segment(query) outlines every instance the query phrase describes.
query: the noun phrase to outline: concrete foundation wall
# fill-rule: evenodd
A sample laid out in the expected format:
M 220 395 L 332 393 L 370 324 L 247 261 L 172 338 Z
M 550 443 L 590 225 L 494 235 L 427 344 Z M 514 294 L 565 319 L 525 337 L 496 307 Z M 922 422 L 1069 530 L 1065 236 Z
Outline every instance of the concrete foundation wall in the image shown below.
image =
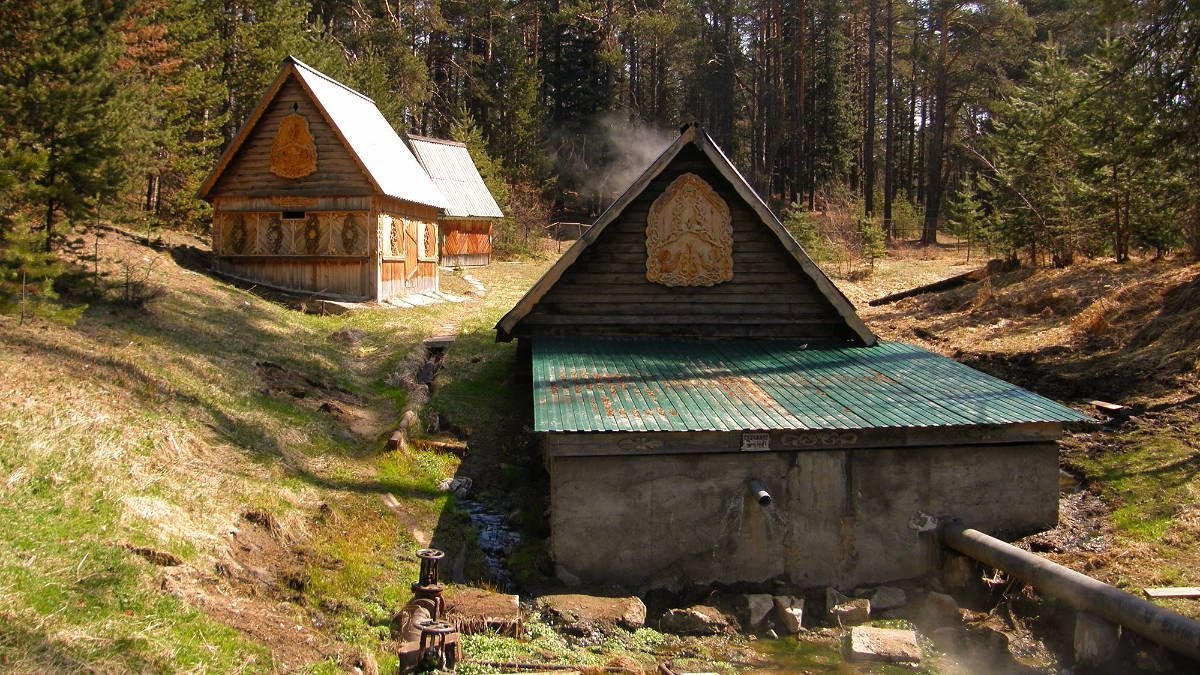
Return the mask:
M 1021 444 L 785 452 L 576 457 L 551 457 L 551 550 L 560 577 L 569 582 L 614 583 L 633 588 L 676 588 L 691 583 L 760 582 L 779 577 L 800 585 L 848 587 L 914 577 L 936 568 L 939 548 L 933 535 L 919 533 L 912 524 L 923 515 L 958 518 L 968 525 L 997 536 L 1018 536 L 1053 527 L 1057 521 L 1057 446 L 1053 443 Z M 751 478 L 760 481 L 773 496 L 772 506 L 760 507 L 747 488 Z

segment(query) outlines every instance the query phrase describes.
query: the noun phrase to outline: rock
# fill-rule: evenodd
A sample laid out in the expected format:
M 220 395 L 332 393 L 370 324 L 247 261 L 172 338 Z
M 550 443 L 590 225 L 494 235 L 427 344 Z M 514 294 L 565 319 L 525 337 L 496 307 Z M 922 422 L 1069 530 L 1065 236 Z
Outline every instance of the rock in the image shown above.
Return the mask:
M 798 634 L 802 628 L 804 599 L 790 596 L 773 596 L 773 603 L 776 613 L 787 632 L 791 634 Z
M 826 587 L 825 592 L 825 606 L 827 610 L 831 610 L 835 606 L 844 602 L 850 599 L 848 596 L 840 592 L 836 589 L 832 587 Z
M 936 628 L 946 626 L 958 626 L 961 622 L 958 606 L 953 597 L 942 593 L 930 592 L 925 597 L 920 613 L 918 623 L 928 628 Z
M 928 634 L 931 641 L 942 650 L 947 651 L 957 650 L 960 640 L 960 630 L 956 627 L 941 627 L 932 630 Z
M 748 594 L 739 597 L 739 604 L 747 621 L 746 627 L 753 630 L 761 627 L 774 607 L 772 596 L 768 594 Z
M 438 485 L 439 491 L 451 493 L 458 497 L 466 497 L 473 486 L 473 480 L 468 477 L 444 478 Z
M 562 627 L 567 632 L 578 635 L 585 635 L 597 630 L 611 630 L 615 625 L 630 630 L 635 630 L 645 625 L 646 615 L 646 607 L 640 599 L 634 596 L 620 597 L 605 597 L 582 594 L 559 594 L 544 596 L 538 599 L 536 606 L 550 622 Z
M 984 625 L 968 626 L 967 633 L 972 642 L 985 649 L 998 653 L 1003 653 L 1008 651 L 1010 642 L 1009 637 L 1001 631 Z M 944 630 L 955 630 L 953 628 Z
M 1170 655 L 1164 648 L 1157 646 L 1149 646 L 1145 648 L 1137 651 L 1135 655 L 1135 664 L 1139 672 L 1152 673 L 1158 673 L 1169 672 L 1172 668 L 1172 663 Z
M 942 579 L 946 587 L 953 590 L 960 590 L 966 588 L 976 576 L 976 563 L 968 557 L 954 554 L 948 554 L 943 566 Z
M 904 606 L 907 601 L 907 596 L 903 589 L 892 587 L 882 586 L 877 588 L 870 596 L 871 608 L 872 612 L 879 612 L 898 608 Z
M 870 600 L 863 598 L 854 598 L 841 603 L 834 606 L 829 610 L 831 617 L 841 625 L 845 625 L 861 623 L 869 619 L 871 611 L 871 605 Z
M 728 620 L 719 610 L 710 606 L 697 605 L 681 609 L 672 609 L 665 613 L 660 621 L 660 629 L 665 632 L 681 635 L 715 635 L 732 633 L 733 629 Z
M 920 663 L 921 653 L 914 631 L 910 630 L 855 626 L 851 631 L 849 640 L 847 658 L 853 661 L 877 661 L 893 663 Z
M 1086 666 L 1100 666 L 1111 660 L 1116 653 L 1119 643 L 1121 630 L 1120 626 L 1111 623 L 1104 619 L 1086 612 L 1076 612 L 1073 646 L 1076 663 Z

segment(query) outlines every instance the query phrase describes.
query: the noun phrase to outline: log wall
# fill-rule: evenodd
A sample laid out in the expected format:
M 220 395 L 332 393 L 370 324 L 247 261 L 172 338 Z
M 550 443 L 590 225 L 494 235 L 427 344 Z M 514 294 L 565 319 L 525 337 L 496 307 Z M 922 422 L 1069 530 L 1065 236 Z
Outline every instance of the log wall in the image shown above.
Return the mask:
M 323 196 L 372 195 L 374 189 L 362 170 L 293 76 L 284 83 L 246 140 L 229 162 L 211 192 L 214 197 L 237 195 L 274 195 Z M 307 121 L 317 151 L 317 171 L 311 175 L 296 179 L 283 178 L 272 173 L 269 164 L 272 143 L 282 120 L 293 112 L 302 115 Z
M 601 234 L 515 328 L 517 337 L 540 335 L 655 335 L 679 337 L 773 337 L 811 340 L 816 344 L 839 343 L 855 339 L 844 321 L 788 251 L 697 148 L 691 146 L 683 151 Z M 681 173 L 696 173 L 712 186 L 729 207 L 733 231 L 733 279 L 710 287 L 672 287 L 646 281 L 646 226 L 650 205 Z

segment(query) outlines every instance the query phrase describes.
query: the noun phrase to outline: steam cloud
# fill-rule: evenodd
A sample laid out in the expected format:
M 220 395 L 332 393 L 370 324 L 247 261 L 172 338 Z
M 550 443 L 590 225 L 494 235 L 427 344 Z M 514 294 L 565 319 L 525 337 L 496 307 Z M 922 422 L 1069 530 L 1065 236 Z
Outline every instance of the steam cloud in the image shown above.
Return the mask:
M 607 112 L 596 117 L 588 124 L 568 130 L 561 130 L 550 137 L 562 186 L 596 203 L 602 208 L 623 191 L 675 140 L 676 134 L 673 130 L 631 121 L 625 115 L 618 112 Z

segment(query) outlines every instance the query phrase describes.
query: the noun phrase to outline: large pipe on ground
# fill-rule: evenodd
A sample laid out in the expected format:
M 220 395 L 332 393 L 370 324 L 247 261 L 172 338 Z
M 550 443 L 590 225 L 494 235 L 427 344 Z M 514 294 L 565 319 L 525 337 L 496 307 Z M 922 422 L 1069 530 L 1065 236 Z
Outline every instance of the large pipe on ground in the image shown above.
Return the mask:
M 1192 620 L 1034 554 L 957 523 L 947 523 L 943 528 L 943 541 L 949 547 L 1025 582 L 1081 611 L 1088 612 L 1125 627 L 1157 643 L 1194 659 L 1200 660 L 1200 622 Z

